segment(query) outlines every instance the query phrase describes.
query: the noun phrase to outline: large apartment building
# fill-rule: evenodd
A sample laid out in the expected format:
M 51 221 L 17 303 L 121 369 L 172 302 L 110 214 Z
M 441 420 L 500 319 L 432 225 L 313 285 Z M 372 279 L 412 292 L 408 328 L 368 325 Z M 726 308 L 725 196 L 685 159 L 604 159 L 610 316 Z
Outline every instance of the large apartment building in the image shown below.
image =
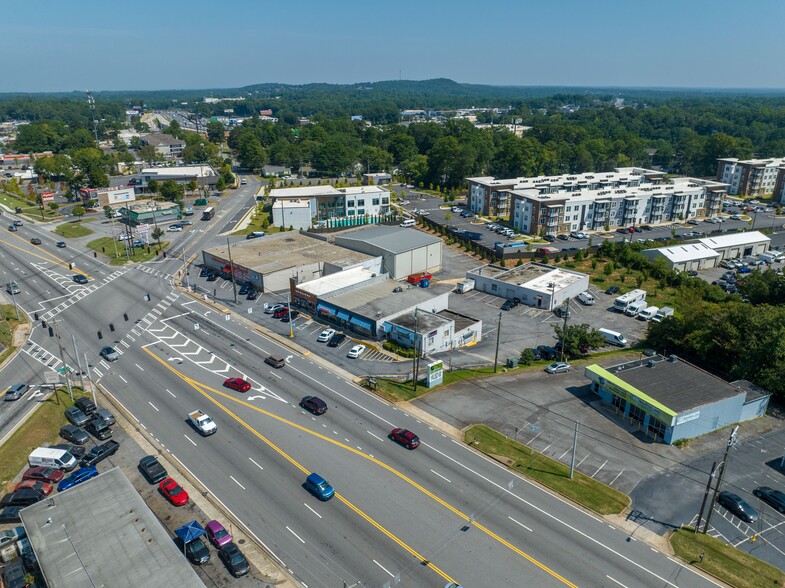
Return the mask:
M 498 201 L 504 201 L 509 213 L 510 223 L 519 233 L 549 235 L 581 230 L 594 230 L 599 231 L 642 224 L 657 224 L 694 218 L 715 216 L 721 212 L 726 186 L 719 182 L 682 177 L 669 179 L 661 172 L 639 168 L 619 168 L 612 172 L 501 180 L 490 178 L 470 178 L 470 207 L 475 212 L 488 215 L 483 209 L 483 191 Z
M 728 193 L 732 195 L 749 196 L 760 196 L 777 193 L 778 184 L 782 193 L 781 185 L 785 182 L 785 158 L 739 160 L 735 158 L 718 158 L 717 181 L 729 184 Z

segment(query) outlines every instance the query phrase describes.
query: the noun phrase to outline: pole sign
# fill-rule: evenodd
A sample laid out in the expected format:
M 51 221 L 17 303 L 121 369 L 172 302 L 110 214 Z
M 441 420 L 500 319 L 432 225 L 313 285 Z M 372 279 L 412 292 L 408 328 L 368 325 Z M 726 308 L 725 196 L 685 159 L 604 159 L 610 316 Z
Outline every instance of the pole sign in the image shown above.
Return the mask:
M 430 388 L 443 383 L 443 361 L 440 360 L 427 364 L 428 376 L 426 382 L 426 386 Z
M 60 382 L 60 374 L 54 371 L 48 371 L 44 373 L 44 379 L 46 384 L 56 384 Z

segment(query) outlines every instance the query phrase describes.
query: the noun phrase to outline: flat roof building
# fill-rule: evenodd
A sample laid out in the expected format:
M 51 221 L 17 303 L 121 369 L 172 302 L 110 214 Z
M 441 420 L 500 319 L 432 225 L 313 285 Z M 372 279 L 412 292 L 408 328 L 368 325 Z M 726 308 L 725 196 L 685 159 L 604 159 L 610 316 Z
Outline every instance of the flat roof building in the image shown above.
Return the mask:
M 170 535 L 119 468 L 115 467 L 65 492 L 52 494 L 44 500 L 22 510 L 21 518 L 48 588 L 70 588 L 78 586 L 110 586 L 114 588 L 132 588 L 151 585 L 151 578 L 158 585 L 177 588 L 203 587 L 204 584 L 175 544 Z
M 183 150 L 186 145 L 185 141 L 174 137 L 170 135 L 161 133 L 148 133 L 140 136 L 140 141 L 142 145 L 149 145 L 155 147 L 157 153 L 167 159 L 181 158 Z
M 272 189 L 269 194 L 274 206 L 280 201 L 289 201 L 296 200 L 307 203 L 312 221 L 304 226 L 294 228 L 309 228 L 315 220 L 318 227 L 349 226 L 372 224 L 389 220 L 395 215 L 390 206 L 390 191 L 377 186 L 359 186 L 340 188 L 326 185 L 324 186 L 306 186 Z M 263 196 L 264 192 L 261 188 L 257 196 Z
M 719 254 L 718 262 L 725 259 L 738 258 L 753 255 L 757 255 L 768 250 L 770 245 L 771 239 L 759 231 L 746 231 L 748 232 L 733 233 L 703 238 L 698 241 L 710 248 Z
M 778 183 L 782 186 L 784 174 L 785 158 L 773 158 L 740 160 L 736 158 L 718 158 L 717 181 L 729 184 L 728 193 L 733 195 L 748 196 L 761 196 L 775 193 Z
M 476 345 L 482 340 L 482 321 L 446 309 L 435 313 L 419 310 L 415 312 L 403 314 L 391 319 L 385 327 L 388 339 L 405 347 L 415 348 L 423 355 L 445 352 L 464 347 Z
M 174 202 L 146 200 L 131 201 L 118 209 L 122 217 L 126 219 L 133 226 L 144 224 L 173 221 L 181 217 L 181 212 L 178 204 Z
M 679 245 L 649 249 L 640 252 L 648 258 L 653 261 L 660 258 L 665 259 L 670 269 L 682 271 L 698 270 L 706 268 L 715 267 L 720 259 L 720 255 L 714 250 L 702 243 L 689 243 L 691 244 Z
M 584 374 L 591 380 L 592 390 L 614 409 L 617 416 L 650 438 L 670 444 L 681 439 L 693 438 L 739 422 L 763 416 L 768 406 L 769 393 L 747 381 L 727 382 L 675 356 L 666 357 L 656 356 L 605 368 L 595 365 L 586 366 Z

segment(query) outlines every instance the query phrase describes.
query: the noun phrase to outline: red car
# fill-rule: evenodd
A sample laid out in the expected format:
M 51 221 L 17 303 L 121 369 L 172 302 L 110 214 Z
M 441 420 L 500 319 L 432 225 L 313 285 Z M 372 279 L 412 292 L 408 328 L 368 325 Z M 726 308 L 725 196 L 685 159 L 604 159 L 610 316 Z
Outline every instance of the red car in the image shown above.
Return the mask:
M 167 478 L 159 484 L 159 490 L 163 495 L 168 500 L 175 506 L 183 506 L 187 504 L 189 500 L 189 497 L 186 491 L 172 478 Z
M 47 482 L 52 484 L 56 484 L 64 478 L 65 472 L 48 467 L 37 466 L 30 468 L 23 473 L 23 480 L 34 480 Z
M 14 493 L 15 492 L 25 489 L 29 489 L 36 490 L 42 493 L 46 496 L 52 493 L 53 489 L 53 485 L 47 482 L 36 480 L 23 480 L 18 483 L 14 489 Z
M 246 392 L 251 389 L 250 383 L 240 378 L 229 378 L 224 381 L 223 386 L 235 390 L 239 392 Z
M 286 307 L 274 311 L 276 312 L 273 313 L 273 317 L 279 319 L 289 314 L 289 309 Z
M 400 428 L 395 428 L 390 432 L 389 438 L 402 445 L 408 449 L 412 450 L 419 446 L 420 441 L 417 435 L 408 430 Z

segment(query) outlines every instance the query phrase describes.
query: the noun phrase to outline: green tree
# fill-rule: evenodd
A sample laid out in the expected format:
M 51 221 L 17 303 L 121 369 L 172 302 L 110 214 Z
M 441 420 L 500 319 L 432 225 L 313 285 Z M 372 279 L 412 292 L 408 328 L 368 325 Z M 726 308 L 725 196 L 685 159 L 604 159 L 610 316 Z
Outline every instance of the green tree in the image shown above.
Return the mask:
M 585 324 L 570 324 L 565 327 L 561 324 L 553 324 L 554 332 L 558 340 L 561 341 L 564 348 L 565 356 L 573 357 L 585 354 L 582 350 L 595 349 L 605 345 L 604 339 L 600 333 L 589 325 Z
M 139 150 L 139 156 L 141 160 L 146 161 L 150 165 L 162 159 L 156 148 L 151 145 L 147 144 L 142 146 Z
M 74 206 L 72 209 L 71 214 L 78 219 L 81 219 L 85 214 L 85 208 L 82 206 Z
M 607 263 L 606 263 L 603 269 L 603 273 L 607 276 L 609 276 L 614 272 L 615 268 L 613 262 L 609 262 Z
M 519 362 L 523 365 L 528 366 L 532 364 L 536 360 L 533 351 L 529 348 L 525 348 L 521 353 Z
M 184 193 L 184 186 L 172 180 L 164 180 L 160 185 L 159 190 L 162 197 L 169 201 L 174 201 L 183 197 Z
M 48 206 L 51 211 L 54 212 L 58 210 L 60 206 L 58 203 L 54 202 L 49 202 Z
M 218 121 L 210 121 L 207 125 L 207 134 L 208 140 L 212 143 L 216 144 L 220 144 L 224 142 L 225 129 L 222 123 Z
M 157 241 L 158 246 L 160 249 L 161 245 L 161 240 L 165 233 L 163 229 L 159 227 L 155 227 L 151 233 L 152 238 Z

